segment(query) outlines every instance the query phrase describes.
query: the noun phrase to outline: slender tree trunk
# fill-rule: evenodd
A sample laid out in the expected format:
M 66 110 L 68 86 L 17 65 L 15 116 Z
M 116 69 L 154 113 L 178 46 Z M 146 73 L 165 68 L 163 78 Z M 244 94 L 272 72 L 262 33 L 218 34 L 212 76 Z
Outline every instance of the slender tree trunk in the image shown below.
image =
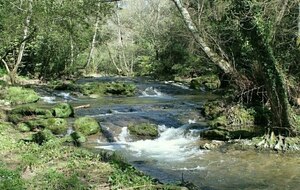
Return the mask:
M 73 38 L 71 35 L 70 40 L 70 52 L 71 50 L 70 54 L 71 58 L 70 59 L 70 69 L 74 70 L 73 69 L 74 63 L 74 45 Z
M 110 59 L 111 59 L 111 61 L 117 70 L 118 74 L 120 74 L 122 70 L 118 67 L 113 57 L 108 45 L 106 43 L 106 45 Z
M 14 66 L 14 67 L 9 74 L 10 78 L 12 84 L 15 84 L 16 81 L 17 71 L 21 63 L 23 56 L 25 48 L 26 42 L 26 40 L 24 40 L 28 37 L 30 22 L 31 22 L 32 10 L 32 0 L 28 0 L 28 4 L 27 15 L 25 22 L 25 24 L 23 32 L 23 37 L 24 41 L 21 44 L 19 48 L 19 52 L 18 56 L 17 61 Z
M 298 35 L 297 44 L 300 49 L 300 1 L 298 4 L 299 15 L 298 13 Z
M 206 41 L 201 37 L 200 32 L 197 28 L 192 19 L 189 13 L 182 3 L 181 0 L 172 0 L 175 4 L 177 8 L 181 14 L 185 23 L 187 27 L 191 33 L 196 42 L 200 45 L 201 48 L 212 62 L 218 66 L 223 70 L 223 72 L 228 74 L 235 75 L 237 74 L 236 70 L 234 68 L 231 63 L 223 58 L 211 49 Z
M 90 50 L 87 61 L 84 67 L 86 69 L 88 69 L 90 66 L 91 61 L 93 56 L 96 44 L 96 40 L 99 27 L 100 18 L 98 15 L 96 18 L 96 21 L 94 25 L 94 32 L 91 44 Z
M 257 52 L 257 59 L 261 64 L 262 70 L 264 77 L 265 81 L 264 81 L 271 108 L 273 125 L 273 131 L 283 134 L 289 134 L 293 125 L 290 112 L 290 106 L 288 101 L 288 97 L 283 72 L 279 68 L 278 64 L 274 56 L 273 51 L 265 36 L 257 24 L 254 16 L 251 12 L 250 6 L 246 0 L 235 0 L 235 6 L 240 17 L 241 30 L 244 35 L 249 41 L 252 46 Z
M 272 39 L 273 41 L 276 34 L 277 29 L 279 26 L 283 18 L 287 8 L 287 6 L 289 2 L 289 0 L 284 0 L 281 8 L 275 20 L 274 27 L 274 28 L 271 32 L 270 37 L 271 41 Z
M 123 38 L 121 28 L 121 23 L 120 18 L 118 13 L 116 13 L 118 29 L 118 33 L 119 49 L 119 61 L 123 72 L 127 75 L 131 74 L 130 73 L 130 69 L 128 65 L 127 57 L 126 57 L 124 48 L 125 48 L 123 41 Z

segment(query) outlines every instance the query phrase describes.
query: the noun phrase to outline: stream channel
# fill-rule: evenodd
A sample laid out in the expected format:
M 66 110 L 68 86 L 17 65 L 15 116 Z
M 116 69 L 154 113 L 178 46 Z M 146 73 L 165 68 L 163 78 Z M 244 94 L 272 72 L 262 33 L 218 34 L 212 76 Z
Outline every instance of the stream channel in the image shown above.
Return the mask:
M 191 182 L 201 189 L 209 190 L 238 189 L 276 189 L 280 190 L 287 189 L 300 189 L 300 159 L 299 154 L 260 153 L 253 151 L 243 151 L 233 150 L 224 152 L 220 151 L 207 151 L 199 149 L 200 131 L 189 126 L 196 125 L 205 128 L 207 124 L 200 112 L 202 105 L 208 100 L 218 98 L 211 93 L 200 91 L 194 91 L 185 86 L 176 83 L 152 81 L 140 78 L 133 78 L 102 77 L 98 78 L 87 78 L 78 80 L 76 83 L 121 81 L 135 84 L 138 88 L 138 94 L 133 97 L 118 97 L 110 96 L 95 98 L 91 98 L 83 96 L 72 96 L 70 92 L 55 91 L 50 94 L 40 90 L 45 104 L 50 104 L 63 101 L 67 101 L 74 106 L 90 104 L 89 108 L 76 110 L 76 116 L 92 116 L 100 122 L 105 137 L 96 136 L 85 146 L 92 147 L 95 151 L 103 149 L 117 151 L 131 164 L 145 173 L 166 183 L 177 183 L 183 180 Z M 144 123 L 149 122 L 158 125 L 160 134 L 158 138 L 151 140 L 140 140 L 132 138 L 127 129 L 128 124 Z

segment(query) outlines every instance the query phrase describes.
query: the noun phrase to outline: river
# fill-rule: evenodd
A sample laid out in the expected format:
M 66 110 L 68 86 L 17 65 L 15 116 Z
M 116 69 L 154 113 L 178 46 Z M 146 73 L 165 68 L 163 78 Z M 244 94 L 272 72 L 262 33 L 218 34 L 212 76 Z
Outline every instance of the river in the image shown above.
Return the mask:
M 166 183 L 175 183 L 183 180 L 191 182 L 201 189 L 209 190 L 238 189 L 292 189 L 300 189 L 300 159 L 298 154 L 262 153 L 254 151 L 241 151 L 237 150 L 225 151 L 207 151 L 198 149 L 201 139 L 199 135 L 200 129 L 188 128 L 195 123 L 202 129 L 206 128 L 206 122 L 200 112 L 202 105 L 208 100 L 218 98 L 214 94 L 202 91 L 193 91 L 186 86 L 178 83 L 153 81 L 140 78 L 133 78 L 103 77 L 101 78 L 85 78 L 76 82 L 81 83 L 100 81 L 119 81 L 137 84 L 139 92 L 135 97 L 118 97 L 108 96 L 96 98 L 92 98 L 81 96 L 72 96 L 70 92 L 55 91 L 51 95 L 41 91 L 43 100 L 50 104 L 62 101 L 70 102 L 74 106 L 86 104 L 91 104 L 89 108 L 76 110 L 76 116 L 87 116 L 94 117 L 100 122 L 104 135 L 92 139 L 86 146 L 91 147 L 96 151 L 103 149 L 119 152 L 127 161 L 143 172 Z M 147 140 L 132 139 L 126 127 L 130 124 L 141 123 L 148 122 L 158 125 L 160 135 L 157 139 Z

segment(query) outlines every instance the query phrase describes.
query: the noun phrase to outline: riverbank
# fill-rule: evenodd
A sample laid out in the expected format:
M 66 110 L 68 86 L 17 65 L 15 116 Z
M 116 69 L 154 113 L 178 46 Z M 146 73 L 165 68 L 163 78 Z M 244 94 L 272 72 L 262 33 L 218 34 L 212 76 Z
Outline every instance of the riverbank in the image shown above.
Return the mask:
M 2 137 L 0 139 L 0 189 L 6 190 L 31 189 L 95 189 L 99 190 L 118 189 L 167 189 L 180 190 L 181 187 L 160 184 L 155 180 L 150 177 L 143 174 L 121 160 L 121 158 L 113 155 L 109 155 L 104 153 L 100 154 L 96 154 L 83 148 L 66 145 L 63 138 L 57 138 L 40 145 L 30 142 L 25 142 L 28 134 L 22 133 L 15 129 L 10 123 L 2 122 L 0 125 L 0 133 Z

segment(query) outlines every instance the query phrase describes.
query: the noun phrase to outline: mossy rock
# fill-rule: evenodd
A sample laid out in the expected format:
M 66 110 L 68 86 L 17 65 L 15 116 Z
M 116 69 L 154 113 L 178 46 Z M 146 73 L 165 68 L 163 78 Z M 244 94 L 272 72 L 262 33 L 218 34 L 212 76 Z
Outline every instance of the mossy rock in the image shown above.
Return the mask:
M 137 136 L 143 138 L 153 138 L 151 139 L 158 137 L 159 133 L 158 131 L 158 127 L 156 125 L 148 123 L 140 123 L 142 124 L 130 125 L 129 124 L 128 129 L 131 135 Z
M 212 75 L 205 75 L 192 79 L 190 83 L 190 88 L 199 90 L 203 88 L 210 90 L 214 90 L 219 88 L 221 84 L 221 82 L 218 76 L 214 74 L 210 74 Z
M 28 105 L 30 106 L 26 105 L 24 106 L 20 106 L 10 111 L 9 115 L 8 116 L 8 120 L 16 124 L 17 123 L 23 121 L 29 120 L 30 119 L 49 118 L 53 117 L 52 113 L 53 112 L 47 109 L 37 108 L 36 106 Z
M 24 106 L 20 106 L 14 109 L 9 113 L 12 114 L 19 114 L 23 116 L 36 116 L 46 118 L 52 117 L 52 111 L 48 110 L 49 109 L 37 108 L 36 106 L 30 105 L 26 105 Z
M 201 133 L 201 137 L 205 139 L 212 140 L 220 140 L 224 141 L 230 139 L 230 134 L 228 130 L 220 128 L 214 128 L 216 129 L 211 129 L 203 132 Z
M 136 92 L 136 87 L 134 84 L 130 84 L 118 82 L 104 83 L 98 83 L 95 82 L 91 83 L 87 83 L 83 85 L 80 86 L 80 92 L 85 95 L 103 95 L 107 94 L 114 95 L 118 95 L 133 96 Z
M 94 82 L 92 83 L 88 83 L 81 85 L 79 89 L 82 94 L 87 95 L 97 94 L 98 95 L 103 95 L 105 93 L 106 89 L 106 85 L 103 83 L 98 83 Z
M 210 119 L 209 124 L 210 126 L 215 127 L 221 126 L 230 128 L 235 127 L 244 128 L 244 127 L 248 128 L 250 126 L 254 126 L 255 120 L 255 111 L 252 109 L 247 109 L 239 104 L 231 106 L 223 107 L 222 103 L 216 102 L 213 102 L 205 104 L 204 109 L 204 113 L 207 119 Z
M 86 142 L 87 140 L 85 136 L 86 135 L 84 135 L 80 132 L 76 132 L 76 131 L 70 134 L 70 135 L 72 142 L 74 145 L 79 147 L 80 145 L 81 147 L 81 144 Z
M 8 87 L 4 96 L 4 99 L 8 100 L 10 103 L 14 105 L 31 103 L 36 102 L 40 99 L 40 98 L 36 92 L 34 90 L 21 87 Z
M 61 118 L 47 118 L 49 119 L 44 119 L 30 120 L 25 123 L 31 128 L 29 129 L 33 130 L 37 128 L 44 128 L 49 130 L 54 134 L 59 135 L 57 134 L 62 134 L 66 132 L 68 128 L 68 124 L 66 120 Z
M 48 141 L 53 140 L 56 138 L 54 134 L 49 130 L 48 129 L 44 129 L 44 130 L 38 132 L 32 135 L 32 141 L 40 145 Z
M 19 130 L 21 132 L 29 132 L 31 129 L 29 125 L 25 123 L 18 123 L 17 126 L 17 130 Z
M 49 83 L 49 87 L 55 90 L 70 91 L 78 91 L 78 85 L 74 84 L 73 82 L 67 81 L 63 82 L 59 81 L 56 81 L 52 82 L 50 85 Z
M 53 108 L 52 109 L 53 116 L 56 117 L 62 118 L 73 117 L 74 115 L 74 110 L 72 106 L 70 104 L 66 103 L 61 103 L 59 104 L 58 104 Z
M 109 94 L 115 95 L 119 95 L 132 96 L 135 94 L 136 90 L 136 86 L 133 84 L 129 84 L 117 82 L 114 82 L 107 84 L 106 90 L 105 92 Z
M 77 119 L 76 119 L 74 123 L 74 128 L 76 132 L 79 132 L 86 136 L 95 134 L 99 132 L 100 130 L 100 126 L 97 121 L 93 118 L 89 117 L 81 117 Z

